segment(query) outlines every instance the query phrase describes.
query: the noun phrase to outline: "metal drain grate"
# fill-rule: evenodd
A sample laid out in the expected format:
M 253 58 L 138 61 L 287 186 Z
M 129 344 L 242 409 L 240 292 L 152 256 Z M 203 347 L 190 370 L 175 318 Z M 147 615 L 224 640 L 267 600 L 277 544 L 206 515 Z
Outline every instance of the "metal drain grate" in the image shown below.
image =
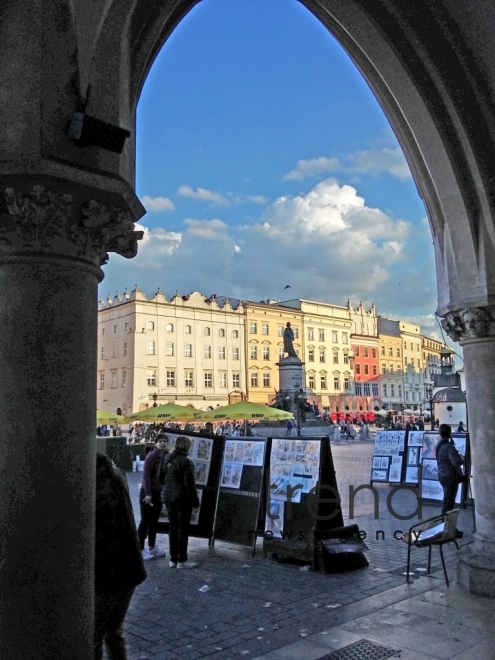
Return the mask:
M 363 639 L 350 645 L 335 651 L 330 654 L 323 657 L 319 660 L 383 660 L 399 653 L 399 651 L 379 645 L 366 639 Z

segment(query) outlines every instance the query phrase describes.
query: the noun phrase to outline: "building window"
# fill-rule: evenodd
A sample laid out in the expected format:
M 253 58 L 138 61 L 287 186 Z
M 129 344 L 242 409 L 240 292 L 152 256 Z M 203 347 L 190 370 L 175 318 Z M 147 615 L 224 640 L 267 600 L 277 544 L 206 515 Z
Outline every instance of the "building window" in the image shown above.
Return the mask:
M 364 347 L 364 357 L 367 358 L 369 357 L 368 352 L 369 354 L 368 347 Z
M 398 395 L 401 399 L 402 397 L 402 385 L 399 384 L 398 387 Z
M 346 391 L 350 389 L 350 384 L 349 377 L 345 376 L 344 379 L 344 390 L 346 390 Z
M 251 372 L 250 377 L 250 381 L 251 387 L 258 387 L 258 373 L 256 372 Z
M 319 336 L 319 341 L 325 341 L 325 331 L 321 329 L 320 328 L 318 332 Z
M 356 375 L 360 375 L 361 373 L 361 365 L 359 364 L 355 364 L 355 373 Z
M 153 341 L 148 341 L 147 344 L 147 354 L 150 355 L 154 355 L 155 353 L 155 342 Z
M 356 346 L 354 350 L 355 357 L 359 357 L 360 355 L 360 347 L 358 346 Z
M 355 383 L 355 393 L 357 396 L 361 396 L 362 394 L 362 384 L 360 383 Z
M 418 357 L 417 362 L 417 367 L 420 368 L 420 360 Z
M 313 374 L 309 374 L 311 375 L 308 375 L 308 386 L 310 389 L 314 389 L 315 387 L 315 377 Z
M 204 384 L 205 388 L 212 388 L 213 386 L 213 377 L 211 372 L 205 372 L 204 375 Z
M 212 354 L 211 350 L 211 346 L 207 345 L 205 345 L 204 348 L 204 358 L 211 358 Z
M 415 401 L 416 393 L 414 391 L 410 394 L 412 394 L 412 401 Z
M 239 333 L 238 330 L 234 329 L 233 331 L 232 329 L 232 338 L 237 338 L 239 337 Z
M 327 389 L 327 384 L 326 375 L 321 375 L 320 378 L 320 388 L 324 390 Z
M 347 351 L 345 350 L 343 354 L 343 358 L 344 364 L 349 364 L 349 356 Z
M 256 360 L 257 358 L 257 346 L 255 345 L 251 345 L 250 348 L 250 358 Z
M 270 358 L 269 354 L 270 350 L 268 346 L 264 346 L 263 349 L 263 360 L 269 360 Z
M 365 382 L 364 384 L 363 382 L 363 395 L 368 397 L 371 395 L 370 392 L 370 384 L 369 382 Z
M 233 347 L 232 352 L 232 359 L 235 360 L 239 360 L 239 348 L 237 347 Z
M 332 342 L 334 343 L 338 343 L 338 332 L 336 331 L 332 331 Z
M 219 387 L 222 388 L 226 388 L 227 386 L 227 374 L 224 372 L 219 372 Z
M 307 339 L 313 341 L 314 339 L 314 329 L 312 328 L 308 328 L 308 335 Z
M 383 394 L 384 397 L 387 397 L 387 384 L 383 384 L 382 386 Z
M 393 355 L 393 348 L 391 347 L 389 347 L 388 351 L 388 355 L 391 356 Z
M 112 357 L 117 357 L 117 346 L 115 345 L 113 345 L 112 350 Z
M 147 373 L 147 382 L 148 386 L 156 386 L 156 371 L 154 370 L 148 370 Z
M 100 373 L 99 376 L 99 389 L 104 389 L 105 387 L 105 375 L 104 373 Z
M 211 335 L 211 331 L 210 327 L 206 326 L 205 328 L 204 326 L 204 334 L 205 336 L 209 336 Z
M 232 376 L 232 386 L 235 388 L 239 388 L 240 386 L 240 374 L 238 373 L 233 373 Z
M 126 385 L 126 370 L 122 370 L 122 385 L 120 386 L 125 387 Z
M 391 397 L 395 397 L 395 386 L 396 385 L 392 384 L 390 386 L 390 393 Z
M 364 375 L 369 375 L 369 366 L 370 365 L 366 364 L 364 366 Z
M 174 327 L 172 323 L 167 323 L 166 326 L 166 332 L 172 332 L 174 331 Z M 188 327 L 190 327 L 189 325 Z
M 339 390 L 340 388 L 340 384 L 339 379 L 338 377 L 334 377 L 334 390 Z
M 106 331 L 105 328 L 102 328 L 102 333 L 101 331 L 102 336 L 104 336 Z
M 377 365 L 372 365 L 372 373 L 375 377 L 377 374 Z
M 270 373 L 268 372 L 263 372 L 263 387 L 270 387 Z
M 377 355 L 376 354 L 376 348 L 372 348 L 372 358 L 375 359 L 376 359 Z
M 188 370 L 184 372 L 184 383 L 186 387 L 193 387 L 193 371 Z
M 396 351 L 396 357 L 399 357 L 399 359 L 401 355 L 400 348 L 397 348 Z
M 378 397 L 379 394 L 378 383 L 372 383 L 372 396 L 377 397 Z
M 283 347 L 279 347 L 278 352 L 278 357 L 280 361 L 283 358 L 284 354 L 284 352 Z
M 284 331 L 284 326 L 280 325 L 278 325 L 277 330 L 278 337 L 283 337 Z
M 333 350 L 333 363 L 336 364 L 339 362 L 338 350 Z
M 386 365 L 385 363 L 382 363 L 382 374 L 385 374 L 387 372 Z
M 221 328 L 218 331 L 218 336 L 222 338 L 225 337 L 225 329 Z
M 255 322 L 250 322 L 250 334 L 257 334 L 257 323 Z
M 126 356 L 127 354 L 127 343 L 124 343 L 123 346 L 123 356 Z
M 192 357 L 192 344 L 185 344 L 185 357 Z
M 269 324 L 267 323 L 263 323 L 262 326 L 262 334 L 264 335 L 268 335 L 269 333 Z
M 319 352 L 319 362 L 321 363 L 325 363 L 325 351 L 324 349 L 320 349 Z M 344 363 L 345 361 L 345 355 L 344 357 Z
M 105 357 L 105 348 L 102 346 L 100 349 L 100 359 L 104 359 Z
M 225 359 L 226 357 L 226 348 L 224 347 L 219 347 L 219 359 Z
M 147 321 L 146 328 L 148 330 L 153 331 L 154 329 L 154 322 L 150 321 Z
M 381 346 L 380 351 L 382 356 L 386 355 L 385 354 L 385 346 Z
M 292 327 L 292 329 L 294 333 L 294 339 L 298 339 L 299 337 L 299 331 L 298 327 Z
M 166 345 L 166 355 L 169 356 L 173 356 L 174 354 L 174 343 L 172 342 L 167 342 Z
M 192 329 L 190 325 L 185 325 L 184 328 L 184 334 L 191 334 L 192 330 Z
M 117 325 L 114 325 L 113 328 L 113 333 L 116 334 L 117 332 Z
M 310 362 L 314 362 L 314 348 L 309 348 L 308 351 L 308 361 Z
M 409 401 L 409 397 L 410 393 L 407 389 L 406 393 L 405 391 L 405 395 L 406 401 Z
M 410 344 L 411 351 L 415 350 L 414 349 L 414 346 L 412 342 Z
M 166 374 L 166 385 L 171 387 L 175 387 L 175 371 L 167 371 Z
M 342 343 L 344 344 L 348 344 L 348 334 L 347 332 L 343 332 L 342 335 Z

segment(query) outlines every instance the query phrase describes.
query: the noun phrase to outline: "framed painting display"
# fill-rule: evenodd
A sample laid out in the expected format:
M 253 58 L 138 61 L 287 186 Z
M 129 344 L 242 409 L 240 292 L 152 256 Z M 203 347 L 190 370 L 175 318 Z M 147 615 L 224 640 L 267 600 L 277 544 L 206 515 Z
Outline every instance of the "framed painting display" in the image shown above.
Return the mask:
M 377 431 L 375 437 L 374 455 L 372 461 L 372 467 L 370 477 L 370 485 L 375 481 L 395 483 L 400 483 L 402 478 L 403 466 L 405 455 L 405 431 Z

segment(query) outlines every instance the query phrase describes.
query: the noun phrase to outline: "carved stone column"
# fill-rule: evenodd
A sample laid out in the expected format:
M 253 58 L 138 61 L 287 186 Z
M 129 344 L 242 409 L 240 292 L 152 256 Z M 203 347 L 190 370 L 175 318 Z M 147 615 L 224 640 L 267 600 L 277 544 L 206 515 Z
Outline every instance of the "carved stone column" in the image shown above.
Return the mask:
M 495 307 L 476 307 L 447 314 L 441 324 L 452 338 L 463 346 L 467 394 L 468 418 L 474 479 L 474 492 L 476 516 L 476 530 L 474 542 L 462 548 L 459 554 L 458 577 L 460 584 L 472 594 L 495 597 Z
M 106 205 L 103 201 L 105 193 L 58 180 L 44 181 L 44 186 L 28 184 L 25 177 L 0 188 L 0 414 L 1 432 L 0 459 L 0 658 L 25 660 L 86 659 L 93 657 L 94 516 L 97 314 L 97 283 L 104 277 L 100 268 L 110 249 L 128 257 L 135 255 L 139 233 L 134 232 L 130 209 L 114 195 Z

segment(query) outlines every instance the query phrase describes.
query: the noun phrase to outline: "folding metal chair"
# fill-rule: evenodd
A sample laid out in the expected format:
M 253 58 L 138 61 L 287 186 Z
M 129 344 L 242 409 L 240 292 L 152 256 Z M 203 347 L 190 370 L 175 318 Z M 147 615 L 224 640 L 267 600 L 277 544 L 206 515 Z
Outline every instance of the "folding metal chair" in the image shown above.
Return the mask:
M 428 547 L 428 573 L 430 573 L 431 565 L 431 556 L 432 548 L 435 544 L 439 547 L 443 570 L 447 586 L 449 586 L 449 582 L 443 554 L 443 545 L 454 542 L 458 550 L 459 548 L 456 538 L 457 521 L 460 509 L 454 509 L 444 514 L 431 518 L 413 526 L 403 535 L 402 540 L 408 544 L 407 565 L 406 579 L 409 584 L 410 566 L 410 560 L 411 548 L 414 546 L 420 548 Z

